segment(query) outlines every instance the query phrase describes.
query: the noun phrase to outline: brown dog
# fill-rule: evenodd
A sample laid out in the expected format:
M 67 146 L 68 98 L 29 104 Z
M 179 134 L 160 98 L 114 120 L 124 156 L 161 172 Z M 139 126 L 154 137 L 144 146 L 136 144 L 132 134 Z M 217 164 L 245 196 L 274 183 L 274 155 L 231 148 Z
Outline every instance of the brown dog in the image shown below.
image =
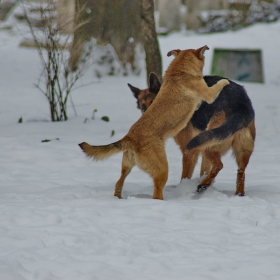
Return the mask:
M 254 147 L 255 134 L 254 111 L 250 100 L 244 88 L 238 84 L 230 81 L 230 84 L 222 90 L 220 94 L 212 104 L 202 103 L 199 109 L 195 111 L 191 119 L 185 128 L 178 133 L 174 138 L 180 149 L 183 155 L 183 167 L 181 179 L 191 178 L 197 161 L 198 156 L 202 151 L 202 162 L 200 175 L 207 175 L 198 187 L 197 191 L 200 192 L 208 187 L 213 181 L 222 167 L 221 156 L 231 148 L 236 159 L 238 167 L 236 190 L 237 195 L 244 196 L 244 191 L 245 169 L 248 163 Z M 150 107 L 160 89 L 161 85 L 155 74 L 151 72 L 150 77 L 150 84 L 148 89 L 141 90 L 129 84 L 128 85 L 137 100 L 137 108 L 144 112 Z M 212 86 L 223 78 L 218 76 L 204 76 L 204 80 L 208 86 Z M 187 146 L 190 150 L 185 150 Z
M 122 171 L 120 179 L 117 181 L 114 195 L 120 198 L 123 185 L 125 179 L 135 165 L 146 172 L 153 178 L 154 184 L 153 199 L 163 199 L 163 189 L 168 177 L 168 164 L 165 151 L 165 142 L 167 138 L 177 135 L 186 125 L 200 104 L 202 100 L 211 103 L 216 99 L 223 87 L 229 84 L 228 80 L 224 79 L 211 87 L 208 87 L 203 79 L 202 71 L 204 64 L 204 52 L 209 48 L 205 46 L 196 50 L 192 49 L 184 50 L 175 50 L 168 52 L 168 56 L 174 55 L 175 57 L 168 68 L 164 77 L 163 83 L 157 97 L 150 107 L 130 129 L 126 136 L 114 143 L 102 146 L 92 146 L 84 142 L 79 145 L 86 155 L 96 160 L 101 160 L 121 151 L 123 152 Z

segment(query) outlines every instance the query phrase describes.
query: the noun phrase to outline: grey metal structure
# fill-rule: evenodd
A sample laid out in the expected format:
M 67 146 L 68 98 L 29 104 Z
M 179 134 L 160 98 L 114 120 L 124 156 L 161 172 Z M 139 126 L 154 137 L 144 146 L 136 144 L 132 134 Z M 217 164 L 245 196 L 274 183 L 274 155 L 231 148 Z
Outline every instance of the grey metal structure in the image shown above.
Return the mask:
M 259 49 L 222 49 L 216 48 L 213 55 L 211 73 L 213 75 L 217 75 L 226 77 L 234 80 L 241 81 L 264 83 L 263 67 L 262 58 L 262 51 Z

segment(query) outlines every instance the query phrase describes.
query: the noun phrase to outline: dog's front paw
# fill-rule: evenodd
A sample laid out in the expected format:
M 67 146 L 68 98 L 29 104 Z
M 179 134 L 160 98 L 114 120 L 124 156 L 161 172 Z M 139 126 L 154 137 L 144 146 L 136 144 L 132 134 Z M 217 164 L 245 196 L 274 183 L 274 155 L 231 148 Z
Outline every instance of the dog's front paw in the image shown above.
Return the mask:
M 226 79 L 222 79 L 219 81 L 217 82 L 223 87 L 224 87 L 229 84 L 231 83 Z

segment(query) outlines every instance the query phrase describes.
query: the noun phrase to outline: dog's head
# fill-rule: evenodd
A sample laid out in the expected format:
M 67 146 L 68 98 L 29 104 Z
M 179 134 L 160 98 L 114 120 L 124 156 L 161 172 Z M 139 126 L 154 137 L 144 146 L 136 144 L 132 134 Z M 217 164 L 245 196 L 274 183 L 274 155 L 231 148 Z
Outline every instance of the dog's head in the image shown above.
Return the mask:
M 156 96 L 160 89 L 161 85 L 156 75 L 157 74 L 151 73 L 149 79 L 149 88 L 145 89 L 142 90 L 135 87 L 128 83 L 128 85 L 137 101 L 137 108 L 141 110 L 142 113 L 144 113 L 152 103 L 156 97 Z
M 168 56 L 174 55 L 172 56 L 177 57 L 180 53 L 184 54 L 188 54 L 192 53 L 198 58 L 203 60 L 204 58 L 204 52 L 207 50 L 209 50 L 209 47 L 206 45 L 200 48 L 195 50 L 196 49 L 190 49 L 182 50 L 178 49 L 172 50 L 167 53 L 167 57 Z
M 207 45 L 197 49 L 190 49 L 182 50 L 178 49 L 172 50 L 167 53 L 167 56 L 172 56 L 172 54 L 175 58 L 174 61 L 180 62 L 185 63 L 186 63 L 187 68 L 189 63 L 195 64 L 203 67 L 204 63 L 204 52 L 209 49 Z

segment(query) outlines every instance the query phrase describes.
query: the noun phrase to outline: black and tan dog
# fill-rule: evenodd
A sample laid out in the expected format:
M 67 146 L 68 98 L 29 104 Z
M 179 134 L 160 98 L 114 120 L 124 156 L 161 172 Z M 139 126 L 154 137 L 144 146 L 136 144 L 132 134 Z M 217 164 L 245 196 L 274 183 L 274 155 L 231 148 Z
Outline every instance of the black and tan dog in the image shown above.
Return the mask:
M 145 114 L 132 126 L 127 134 L 120 140 L 111 144 L 100 146 L 92 146 L 84 142 L 80 144 L 81 148 L 88 157 L 92 157 L 95 160 L 101 160 L 121 151 L 123 152 L 122 171 L 120 179 L 117 181 L 114 195 L 120 198 L 123 185 L 125 179 L 135 165 L 146 172 L 153 178 L 154 184 L 153 199 L 163 199 L 163 189 L 168 177 L 168 164 L 165 151 L 165 142 L 167 138 L 176 136 L 187 124 L 191 117 L 202 101 L 211 103 L 216 99 L 223 87 L 229 84 L 227 79 L 220 80 L 211 87 L 208 87 L 203 78 L 204 52 L 209 48 L 205 46 L 196 50 L 192 49 L 184 50 L 175 50 L 168 52 L 168 56 L 174 55 L 175 57 L 168 68 L 165 74 L 164 79 L 156 98 Z
M 222 155 L 232 148 L 238 167 L 236 189 L 236 194 L 242 197 L 245 193 L 244 190 L 245 170 L 253 151 L 255 136 L 254 111 L 250 100 L 244 88 L 231 80 L 229 85 L 225 87 L 217 98 L 212 104 L 202 103 L 198 110 L 195 111 L 190 121 L 185 128 L 178 133 L 174 138 L 180 149 L 183 155 L 183 168 L 181 178 L 191 178 L 199 155 L 202 151 L 202 161 L 200 175 L 207 175 L 198 186 L 197 191 L 200 192 L 208 187 L 213 181 L 223 166 L 221 159 Z M 137 100 L 137 108 L 144 112 L 147 110 L 155 99 L 160 89 L 161 85 L 155 74 L 151 73 L 150 78 L 150 85 L 148 89 L 141 90 L 129 84 L 128 85 Z M 212 86 L 224 78 L 217 76 L 204 76 L 204 80 L 208 86 Z

